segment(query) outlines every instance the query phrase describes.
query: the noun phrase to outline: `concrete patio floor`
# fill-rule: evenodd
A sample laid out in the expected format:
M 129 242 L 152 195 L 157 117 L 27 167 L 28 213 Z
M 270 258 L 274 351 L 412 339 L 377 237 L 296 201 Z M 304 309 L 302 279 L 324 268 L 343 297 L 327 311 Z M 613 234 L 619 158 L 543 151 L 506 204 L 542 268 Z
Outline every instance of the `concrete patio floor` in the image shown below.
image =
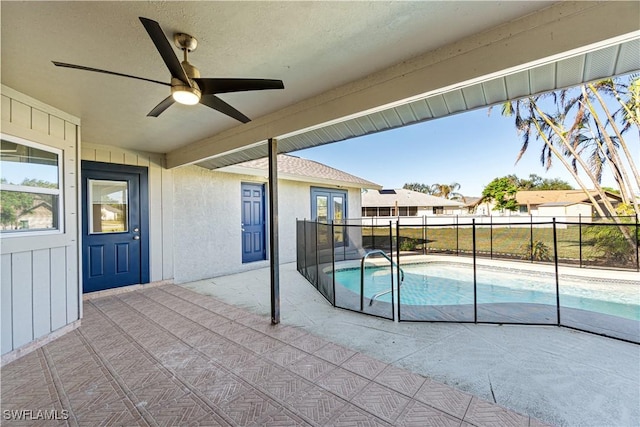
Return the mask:
M 282 325 L 272 326 L 269 321 L 269 269 L 265 269 L 187 284 L 157 286 L 85 301 L 82 327 L 1 368 L 2 425 L 207 425 L 253 425 L 257 426 L 318 425 L 336 426 L 415 425 L 487 426 L 540 425 L 539 419 L 559 425 L 634 425 L 638 420 L 640 346 L 558 328 L 514 327 L 446 324 L 399 324 L 333 308 L 288 264 L 281 268 Z M 7 420 L 8 409 L 33 417 L 40 410 L 70 411 L 67 421 Z
M 164 285 L 87 300 L 84 304 L 84 319 L 77 329 L 2 368 L 2 425 L 73 425 L 87 426 L 110 425 L 151 425 L 174 426 L 197 425 L 282 426 L 297 425 L 364 426 L 398 425 L 403 426 L 466 426 L 475 425 L 528 426 L 541 425 L 536 420 L 379 360 L 357 351 L 315 336 L 303 328 L 283 324 L 272 327 L 269 318 L 174 285 Z M 32 420 L 42 411 L 57 411 L 58 421 Z M 11 415 L 28 419 L 10 420 Z
M 454 388 L 458 391 L 474 395 L 552 425 L 571 426 L 637 426 L 640 418 L 640 345 L 555 326 L 520 326 L 446 323 L 399 323 L 334 308 L 297 271 L 293 263 L 281 266 L 280 273 L 282 323 L 299 327 L 310 333 L 399 368 L 405 369 Z M 269 315 L 269 269 L 262 269 L 183 285 L 248 310 L 256 314 Z

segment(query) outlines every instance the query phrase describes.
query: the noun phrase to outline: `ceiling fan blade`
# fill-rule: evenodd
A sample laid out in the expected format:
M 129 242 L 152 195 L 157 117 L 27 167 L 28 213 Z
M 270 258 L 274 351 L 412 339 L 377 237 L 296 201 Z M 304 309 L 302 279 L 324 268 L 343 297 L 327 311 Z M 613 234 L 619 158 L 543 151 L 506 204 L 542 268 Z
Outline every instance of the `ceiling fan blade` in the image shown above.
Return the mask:
M 172 96 L 170 95 L 162 101 L 147 114 L 147 116 L 152 117 L 157 117 L 168 108 L 175 102 Z
M 200 100 L 200 103 L 218 111 L 235 119 L 243 123 L 247 123 L 251 121 L 250 119 L 230 105 L 223 101 L 219 98 L 214 95 L 203 95 Z
M 284 85 L 281 80 L 263 79 L 235 78 L 196 78 L 195 80 L 198 84 L 203 95 L 208 94 L 248 91 L 274 89 L 284 89 Z
M 136 76 L 104 70 L 89 67 L 78 65 L 58 62 L 56 61 L 51 61 L 55 66 L 75 69 L 87 71 L 96 72 L 118 76 L 136 79 L 168 86 L 172 85 L 169 83 L 154 80 Z
M 139 19 L 145 28 L 164 61 L 172 76 L 172 77 L 177 78 L 187 85 L 191 87 L 192 85 L 187 76 L 185 71 L 182 66 L 169 42 L 166 37 L 158 22 L 140 16 Z

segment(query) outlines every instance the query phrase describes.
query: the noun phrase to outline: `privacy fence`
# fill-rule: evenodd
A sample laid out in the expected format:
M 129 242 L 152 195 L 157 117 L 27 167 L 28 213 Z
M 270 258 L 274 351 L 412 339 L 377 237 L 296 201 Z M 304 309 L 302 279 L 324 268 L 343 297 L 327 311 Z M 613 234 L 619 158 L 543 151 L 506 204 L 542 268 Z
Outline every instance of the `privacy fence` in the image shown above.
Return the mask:
M 490 218 L 463 217 L 418 220 L 400 217 L 385 220 L 368 218 L 328 224 L 303 220 L 297 221 L 297 269 L 333 306 L 366 314 L 401 321 L 459 322 L 564 326 L 640 344 L 640 271 L 639 257 L 640 229 L 636 216 L 599 219 L 529 217 L 495 221 Z

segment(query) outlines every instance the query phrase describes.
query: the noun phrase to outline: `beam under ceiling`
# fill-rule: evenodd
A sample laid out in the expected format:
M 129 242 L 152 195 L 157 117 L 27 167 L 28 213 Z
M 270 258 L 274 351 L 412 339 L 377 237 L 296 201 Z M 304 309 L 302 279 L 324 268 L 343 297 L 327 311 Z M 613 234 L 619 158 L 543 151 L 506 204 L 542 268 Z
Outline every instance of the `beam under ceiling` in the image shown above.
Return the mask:
M 545 9 L 415 58 L 338 88 L 197 142 L 167 153 L 167 168 L 200 162 L 231 153 L 240 153 L 248 147 L 258 147 L 248 158 L 244 157 L 238 162 L 266 155 L 266 148 L 260 147 L 270 138 L 277 137 L 283 140 L 288 136 L 300 134 L 302 130 L 327 126 L 365 114 L 369 111 L 378 112 L 384 106 L 391 108 L 436 93 L 443 93 L 446 88 L 458 88 L 555 61 L 581 53 L 587 47 L 595 49 L 605 41 L 624 40 L 638 36 L 639 30 L 640 2 L 562 2 Z

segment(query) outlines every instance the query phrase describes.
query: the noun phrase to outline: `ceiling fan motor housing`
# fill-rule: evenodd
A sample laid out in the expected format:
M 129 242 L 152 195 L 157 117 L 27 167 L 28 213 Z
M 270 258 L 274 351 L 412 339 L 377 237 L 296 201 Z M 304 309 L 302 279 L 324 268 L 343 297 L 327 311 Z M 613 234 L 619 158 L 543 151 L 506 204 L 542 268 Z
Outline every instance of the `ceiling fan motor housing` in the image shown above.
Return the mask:
M 193 87 L 187 85 L 179 79 L 175 78 L 171 78 L 171 92 L 173 97 L 177 102 L 189 105 L 193 105 L 198 103 L 201 97 L 201 92 L 196 82 L 192 81 Z M 188 93 L 195 95 L 195 97 L 189 97 L 185 98 L 183 94 Z

